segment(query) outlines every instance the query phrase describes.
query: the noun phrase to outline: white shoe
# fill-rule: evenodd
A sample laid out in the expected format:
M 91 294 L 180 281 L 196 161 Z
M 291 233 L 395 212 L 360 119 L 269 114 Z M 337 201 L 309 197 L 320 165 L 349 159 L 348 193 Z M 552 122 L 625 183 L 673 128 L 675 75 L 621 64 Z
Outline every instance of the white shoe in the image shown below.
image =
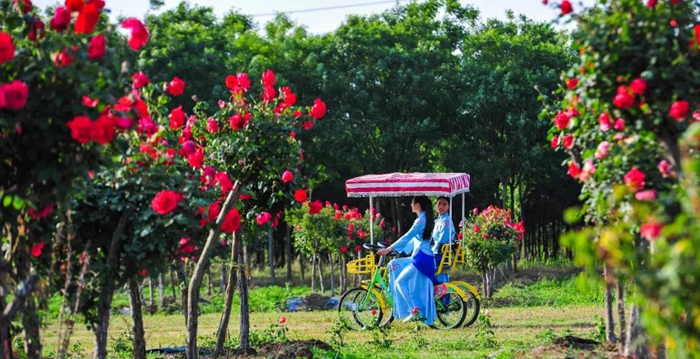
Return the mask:
M 408 323 L 412 321 L 413 317 L 414 316 L 410 315 L 405 318 L 403 320 L 404 323 Z

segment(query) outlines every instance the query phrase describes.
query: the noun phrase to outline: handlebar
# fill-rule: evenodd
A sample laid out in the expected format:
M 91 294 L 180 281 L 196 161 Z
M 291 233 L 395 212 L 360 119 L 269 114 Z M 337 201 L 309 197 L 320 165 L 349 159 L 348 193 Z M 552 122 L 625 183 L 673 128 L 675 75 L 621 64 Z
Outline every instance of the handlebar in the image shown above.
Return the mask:
M 385 243 L 381 242 L 380 242 L 376 244 L 365 243 L 363 244 L 363 248 L 375 252 L 379 250 L 380 249 L 384 249 L 388 247 Z

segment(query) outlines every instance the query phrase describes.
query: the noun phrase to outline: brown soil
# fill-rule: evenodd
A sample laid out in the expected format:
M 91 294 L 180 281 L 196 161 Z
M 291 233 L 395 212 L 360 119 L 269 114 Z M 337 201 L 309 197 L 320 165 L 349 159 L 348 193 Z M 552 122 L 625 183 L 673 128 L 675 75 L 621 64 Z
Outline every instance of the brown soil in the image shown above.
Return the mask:
M 312 348 L 316 347 L 323 350 L 332 350 L 331 346 L 324 342 L 316 339 L 312 339 L 310 340 L 303 340 L 293 341 L 287 344 L 276 343 L 263 345 L 259 350 L 259 354 L 269 358 L 284 359 L 291 358 L 289 359 L 300 358 L 313 358 Z
M 614 345 L 604 344 L 591 340 L 572 336 L 564 336 L 566 337 L 555 338 L 552 345 L 545 345 L 532 348 L 528 350 L 515 353 L 514 358 L 529 358 L 533 357 L 540 358 L 601 358 L 612 359 L 623 358 L 619 354 L 617 346 Z

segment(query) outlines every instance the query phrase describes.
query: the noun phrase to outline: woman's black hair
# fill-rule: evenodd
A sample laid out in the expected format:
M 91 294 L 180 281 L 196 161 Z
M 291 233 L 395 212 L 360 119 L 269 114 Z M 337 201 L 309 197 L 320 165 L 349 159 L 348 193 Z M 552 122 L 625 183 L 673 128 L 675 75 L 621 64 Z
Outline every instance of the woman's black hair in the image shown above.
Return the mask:
M 439 200 L 444 199 L 448 204 L 448 205 L 450 204 L 450 200 L 449 197 L 445 196 L 438 196 L 437 200 L 436 198 L 436 204 Z
M 433 208 L 432 204 L 430 200 L 427 196 L 415 196 L 412 202 L 420 204 L 421 208 L 426 214 L 426 225 L 422 236 L 423 240 L 430 240 L 432 236 L 432 233 L 434 225 L 434 219 Z

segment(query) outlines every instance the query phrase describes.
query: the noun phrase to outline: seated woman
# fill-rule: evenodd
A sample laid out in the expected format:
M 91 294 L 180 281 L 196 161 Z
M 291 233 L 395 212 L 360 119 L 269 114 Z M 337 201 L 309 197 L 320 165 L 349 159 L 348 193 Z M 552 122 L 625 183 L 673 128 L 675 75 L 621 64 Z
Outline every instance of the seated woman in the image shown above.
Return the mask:
M 434 228 L 432 234 L 432 251 L 435 256 L 436 266 L 439 266 L 442 256 L 441 249 L 443 245 L 451 243 L 451 238 L 453 241 L 456 234 L 452 220 L 449 214 L 449 199 L 444 196 L 440 196 L 437 200 L 436 205 L 438 216 L 435 221 Z M 445 282 L 449 281 L 449 277 L 446 273 L 442 273 L 436 276 L 440 282 Z
M 389 247 L 379 250 L 378 254 L 385 255 L 394 250 L 401 252 L 410 250 L 413 255 L 409 258 L 394 259 L 389 264 L 389 281 L 394 300 L 393 314 L 395 318 L 402 319 L 409 321 L 412 317 L 412 312 L 415 307 L 424 319 L 425 324 L 432 325 L 436 316 L 436 310 L 434 302 L 433 285 L 436 280 L 434 274 L 436 269 L 434 256 L 430 246 L 430 242 L 432 231 L 434 225 L 433 212 L 430 200 L 424 196 L 415 196 L 411 204 L 412 211 L 418 215 L 410 230 Z

